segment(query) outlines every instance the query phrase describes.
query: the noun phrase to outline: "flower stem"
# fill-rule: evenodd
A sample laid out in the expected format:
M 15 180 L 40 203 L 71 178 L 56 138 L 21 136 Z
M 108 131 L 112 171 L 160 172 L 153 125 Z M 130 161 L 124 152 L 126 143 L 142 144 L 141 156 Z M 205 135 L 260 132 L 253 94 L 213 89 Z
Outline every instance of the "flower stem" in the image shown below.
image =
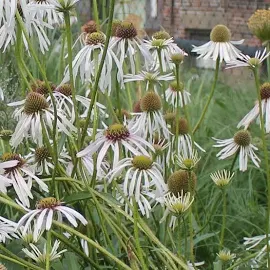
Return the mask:
M 227 207 L 226 209 L 227 204 L 227 200 L 226 196 L 227 198 L 226 190 L 224 187 L 222 190 L 223 209 L 222 218 L 222 224 L 220 238 L 220 243 L 219 247 L 221 251 L 224 246 L 224 237 L 226 225 L 226 217 Z
M 73 74 L 72 59 L 72 37 L 70 21 L 70 13 L 71 12 L 68 11 L 64 12 L 65 25 L 66 33 L 67 44 L 68 54 L 68 64 L 69 70 L 70 82 L 72 94 L 72 100 L 74 108 L 75 116 L 75 121 L 77 129 L 78 139 L 78 145 L 80 145 L 80 129 L 79 122 L 78 109 L 76 97 L 76 92 L 75 87 Z
M 262 107 L 262 101 L 260 92 L 259 71 L 257 67 L 253 70 L 256 86 L 257 94 L 259 106 L 260 128 L 261 126 L 261 137 L 263 145 L 263 149 L 265 162 L 265 166 L 267 179 L 267 211 L 266 230 L 266 234 L 267 250 L 269 250 L 269 232 L 270 206 L 270 175 L 269 160 L 267 146 L 265 130 Z M 270 269 L 270 255 L 268 251 L 267 253 L 268 269 Z
M 204 108 L 200 118 L 196 125 L 195 126 L 193 130 L 193 134 L 198 130 L 201 124 L 204 119 L 204 118 L 209 106 L 214 94 L 217 82 L 219 71 L 220 58 L 218 57 L 216 61 L 216 65 L 214 79 L 212 86 L 211 91 L 206 104 Z
M 50 229 L 47 233 L 46 251 L 46 259 L 45 257 L 46 263 L 46 270 L 50 270 L 50 260 L 51 244 L 51 232 Z
M 230 168 L 230 172 L 233 172 L 233 169 L 235 164 L 240 152 L 240 150 L 239 148 L 235 154 L 233 161 Z
M 97 0 L 93 0 L 93 11 L 94 19 L 98 27 L 99 27 L 100 23 L 99 22 L 99 14 L 98 9 Z
M 141 247 L 139 237 L 138 220 L 138 210 L 137 203 L 134 196 L 133 197 L 132 199 L 133 201 L 132 205 L 133 203 L 134 220 L 134 230 L 135 244 L 137 249 L 138 257 L 139 260 L 141 264 L 141 266 L 143 270 L 147 270 L 148 269 L 145 263 Z
M 164 83 L 166 82 L 163 82 L 162 85 L 163 96 L 164 104 L 163 103 L 164 110 L 162 111 L 166 112 L 167 108 L 167 104 L 165 92 L 165 87 Z M 161 75 L 164 74 L 164 70 L 163 68 L 161 55 L 161 51 L 159 48 L 158 52 L 158 56 L 160 67 L 160 73 Z
M 268 80 L 270 80 L 270 58 L 268 55 L 267 60 L 267 68 Z M 270 52 L 270 41 L 268 41 L 267 44 L 267 51 Z
M 181 226 L 181 216 L 179 216 L 178 219 L 178 253 L 180 257 L 182 253 L 181 250 L 181 245 L 182 237 L 181 233 L 182 235 Z

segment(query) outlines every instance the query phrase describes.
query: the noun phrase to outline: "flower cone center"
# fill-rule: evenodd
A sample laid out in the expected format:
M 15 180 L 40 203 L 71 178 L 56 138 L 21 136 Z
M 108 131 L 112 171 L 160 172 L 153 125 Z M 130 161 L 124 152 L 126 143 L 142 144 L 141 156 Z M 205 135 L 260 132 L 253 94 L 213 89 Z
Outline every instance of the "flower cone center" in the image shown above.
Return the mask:
M 69 84 L 63 84 L 63 85 L 57 88 L 57 91 L 62 94 L 66 96 L 67 96 L 67 97 L 72 95 L 71 85 Z
M 241 130 L 239 131 L 234 135 L 234 139 L 235 143 L 239 145 L 240 146 L 244 146 L 242 147 L 248 146 L 251 142 L 251 136 L 249 132 L 245 130 Z
M 179 119 L 178 130 L 178 134 L 180 135 L 184 135 L 188 134 L 189 130 L 188 123 L 186 119 L 182 117 L 180 118 Z M 177 129 L 176 123 L 175 120 L 172 126 L 172 132 L 176 135 L 177 131 L 176 133 Z
M 184 84 L 181 82 L 179 82 L 179 86 L 177 85 L 177 81 L 173 81 L 170 85 L 171 90 L 177 92 L 183 91 L 184 89 Z
M 9 141 L 13 133 L 13 131 L 11 130 L 1 130 L 0 133 L 0 138 L 5 141 Z
M 86 44 L 90 45 L 105 44 L 105 37 L 103 33 L 99 32 L 95 32 L 88 34 L 86 37 Z
M 8 161 L 15 160 L 19 161 L 17 165 L 12 167 L 8 168 L 5 169 L 5 174 L 7 174 L 21 167 L 25 164 L 26 161 L 19 156 L 21 155 L 14 153 L 5 153 L 1 156 L 1 160 L 4 162 Z
M 140 104 L 142 111 L 151 112 L 157 111 L 161 109 L 162 105 L 160 97 L 154 92 L 151 91 L 151 92 L 146 93 L 146 94 L 141 100 Z
M 231 33 L 229 29 L 224 25 L 216 25 L 212 30 L 210 34 L 210 37 L 211 41 L 216 42 L 229 42 L 231 38 Z
M 89 21 L 85 24 L 83 25 L 81 29 L 83 33 L 84 32 L 85 33 L 89 33 L 89 34 L 94 32 L 98 32 L 98 30 L 96 22 L 92 20 Z
M 39 163 L 40 163 L 45 160 L 51 156 L 49 151 L 48 148 L 47 149 L 44 145 L 43 147 L 37 148 L 35 152 L 35 161 Z
M 127 39 L 131 39 L 136 37 L 137 35 L 137 31 L 133 24 L 130 22 L 123 22 L 117 27 L 116 32 L 116 36 L 120 38 Z
M 60 200 L 59 202 L 56 198 L 52 197 L 46 197 L 48 198 L 44 198 L 40 200 L 37 204 L 37 209 L 52 209 L 57 206 L 60 206 L 61 205 Z
M 49 107 L 49 105 L 45 98 L 41 94 L 34 92 L 32 92 L 27 95 L 24 106 L 24 112 L 27 114 L 33 114 L 43 110 Z
M 196 186 L 197 178 L 196 174 L 194 172 L 190 172 L 183 170 L 178 170 L 169 177 L 167 182 L 169 191 L 173 193 L 176 196 L 178 196 L 178 194 L 181 194 L 182 189 L 184 193 L 186 193 L 190 191 L 191 193 L 194 192 Z
M 248 61 L 249 64 L 253 66 L 259 66 L 260 62 L 261 61 L 257 58 L 250 58 Z
M 135 156 L 132 161 L 133 166 L 138 169 L 141 170 L 147 170 L 151 168 L 153 163 L 152 159 L 149 157 L 142 155 L 138 156 Z
M 160 39 L 167 40 L 171 38 L 171 37 L 169 33 L 165 31 L 159 31 L 155 33 L 154 33 L 152 37 L 155 39 Z
M 130 134 L 128 130 L 124 125 L 120 124 L 114 124 L 110 126 L 109 126 L 107 130 L 105 131 L 105 135 L 107 139 L 115 141 L 120 140 L 126 139 Z
M 270 84 L 268 81 L 266 84 L 265 82 L 262 86 L 261 84 L 260 90 L 260 94 L 262 99 L 266 99 L 270 98 Z

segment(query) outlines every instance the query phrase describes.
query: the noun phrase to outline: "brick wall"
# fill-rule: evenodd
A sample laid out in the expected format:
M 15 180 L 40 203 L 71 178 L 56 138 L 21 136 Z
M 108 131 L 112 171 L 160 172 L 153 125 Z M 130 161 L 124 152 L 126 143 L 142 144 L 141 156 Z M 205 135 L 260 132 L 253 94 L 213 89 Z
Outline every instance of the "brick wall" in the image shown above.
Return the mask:
M 185 39 L 196 39 L 196 34 L 198 35 L 198 39 L 203 39 L 203 34 L 207 37 L 213 27 L 217 24 L 224 24 L 228 26 L 232 33 L 232 37 L 234 40 L 245 39 L 245 44 L 251 46 L 261 46 L 260 41 L 250 33 L 247 24 L 248 20 L 255 10 L 262 9 L 270 7 L 270 0 L 159 0 L 161 4 L 162 8 L 160 11 L 163 16 L 160 23 L 164 28 L 174 36 Z

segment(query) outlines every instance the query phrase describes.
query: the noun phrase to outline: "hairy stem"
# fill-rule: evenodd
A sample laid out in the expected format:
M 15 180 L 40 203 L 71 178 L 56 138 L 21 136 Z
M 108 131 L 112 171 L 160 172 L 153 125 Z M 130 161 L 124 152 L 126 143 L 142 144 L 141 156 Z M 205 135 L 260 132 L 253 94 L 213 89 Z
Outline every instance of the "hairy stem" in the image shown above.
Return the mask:
M 226 208 L 227 204 L 227 200 L 226 196 L 227 198 L 226 190 L 224 187 L 222 190 L 223 209 L 222 218 L 222 224 L 220 238 L 220 243 L 219 247 L 221 251 L 224 246 L 224 237 L 226 225 L 226 214 L 227 210 Z

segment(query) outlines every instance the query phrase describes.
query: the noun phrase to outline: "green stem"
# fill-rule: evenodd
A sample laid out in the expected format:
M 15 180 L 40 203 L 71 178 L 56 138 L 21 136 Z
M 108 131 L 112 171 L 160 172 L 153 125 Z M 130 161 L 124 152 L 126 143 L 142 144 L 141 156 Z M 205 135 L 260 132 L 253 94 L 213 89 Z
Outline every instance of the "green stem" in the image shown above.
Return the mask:
M 179 215 L 178 220 L 178 253 L 180 257 L 182 253 L 181 250 L 181 245 L 182 237 L 181 233 L 182 235 L 181 226 L 181 218 Z
M 270 82 L 270 58 L 268 55 L 267 60 L 267 67 L 268 79 Z M 268 41 L 267 44 L 267 51 L 270 52 L 270 41 Z
M 235 164 L 240 152 L 240 149 L 238 149 L 235 155 L 232 163 L 230 168 L 230 172 L 233 172 L 233 169 Z
M 269 250 L 269 232 L 270 206 L 270 175 L 269 160 L 267 146 L 265 130 L 265 126 L 263 116 L 262 105 L 262 101 L 260 92 L 259 71 L 257 66 L 253 71 L 256 85 L 257 94 L 259 106 L 260 128 L 261 126 L 261 137 L 263 144 L 263 148 L 265 163 L 266 172 L 267 180 L 267 211 L 266 230 L 266 234 L 267 250 Z M 267 256 L 268 266 L 270 270 L 270 255 L 268 251 Z
M 166 112 L 167 108 L 167 104 L 165 92 L 166 91 L 165 82 L 163 82 L 162 87 L 163 95 L 163 99 L 164 103 L 163 104 L 164 108 L 164 112 Z M 160 67 L 160 71 L 161 75 L 164 74 L 164 70 L 163 68 L 161 56 L 161 52 L 159 48 L 158 52 L 158 56 Z
M 71 227 L 62 223 L 57 221 L 53 221 L 53 225 L 54 224 L 59 227 L 68 232 L 71 234 L 73 234 L 86 241 L 92 246 L 98 250 L 102 253 L 107 257 L 114 261 L 120 268 L 117 269 L 119 269 L 123 268 L 124 269 L 132 270 L 132 269 L 116 257 L 112 254 L 108 252 L 108 251 L 93 240 L 89 238 L 83 234 L 77 231 Z
M 138 215 L 139 217 L 137 203 L 134 196 L 133 196 L 132 200 L 133 200 L 134 224 L 134 231 L 135 243 L 138 255 L 138 258 L 141 264 L 142 269 L 146 270 L 148 269 L 145 263 L 143 255 L 139 238 L 138 220 Z
M 220 242 L 219 249 L 222 250 L 224 246 L 224 239 L 226 224 L 226 214 L 227 210 L 226 208 L 227 204 L 227 200 L 226 195 L 227 197 L 226 190 L 227 189 L 223 188 L 222 191 L 223 208 L 222 220 L 222 224 L 220 238 Z
M 214 94 L 217 82 L 219 71 L 220 58 L 218 57 L 216 61 L 216 65 L 214 79 L 212 86 L 211 91 L 206 104 L 204 108 L 200 118 L 196 125 L 195 126 L 192 132 L 193 134 L 198 130 L 204 119 L 204 118 L 209 106 Z
M 15 260 L 17 264 L 23 265 L 30 268 L 30 269 L 37 270 L 44 270 L 44 269 L 37 266 L 21 258 L 14 254 L 6 248 L 1 244 L 0 245 L 0 250 L 7 254 L 9 256 L 4 258 L 6 259 L 15 262 Z M 0 254 L 3 259 L 3 257 L 5 255 Z
M 71 12 L 68 11 L 64 12 L 65 26 L 66 24 L 65 30 L 66 28 L 67 47 L 68 51 L 68 62 L 69 72 L 70 82 L 72 94 L 72 100 L 74 108 L 75 116 L 75 124 L 77 128 L 78 140 L 78 145 L 80 145 L 80 129 L 79 122 L 78 107 L 76 97 L 76 92 L 75 87 L 73 74 L 72 59 L 72 37 L 70 21 L 70 13 Z
M 93 89 L 93 93 L 90 104 L 86 119 L 86 122 L 84 128 L 82 132 L 80 147 L 81 148 L 83 144 L 85 137 L 87 133 L 87 128 L 89 124 L 90 120 L 91 113 L 94 105 L 95 99 L 98 89 L 98 85 L 101 75 L 103 66 L 104 66 L 105 59 L 109 45 L 109 42 L 111 34 L 112 28 L 112 24 L 114 12 L 114 8 L 115 0 L 111 0 L 110 7 L 109 6 L 110 13 L 109 17 L 108 26 L 106 33 L 106 40 L 105 44 L 104 49 L 100 63 L 95 81 Z M 75 168 L 75 163 L 74 166 Z
M 99 16 L 98 9 L 97 0 L 93 0 L 93 11 L 94 19 L 96 23 L 98 28 L 99 28 L 100 25 L 99 20 Z
M 178 157 L 178 144 L 179 128 L 179 99 L 179 95 L 178 91 L 180 86 L 180 80 L 179 76 L 180 71 L 179 64 L 177 64 L 175 65 L 176 71 L 177 89 L 176 94 L 176 109 L 175 114 L 176 112 L 175 118 L 176 124 L 175 147 L 176 154 Z M 165 99 L 165 96 L 164 97 Z
M 50 270 L 50 260 L 51 244 L 51 231 L 49 231 L 51 230 L 47 231 L 47 235 L 46 250 L 46 256 L 45 260 L 46 266 L 46 270 Z

